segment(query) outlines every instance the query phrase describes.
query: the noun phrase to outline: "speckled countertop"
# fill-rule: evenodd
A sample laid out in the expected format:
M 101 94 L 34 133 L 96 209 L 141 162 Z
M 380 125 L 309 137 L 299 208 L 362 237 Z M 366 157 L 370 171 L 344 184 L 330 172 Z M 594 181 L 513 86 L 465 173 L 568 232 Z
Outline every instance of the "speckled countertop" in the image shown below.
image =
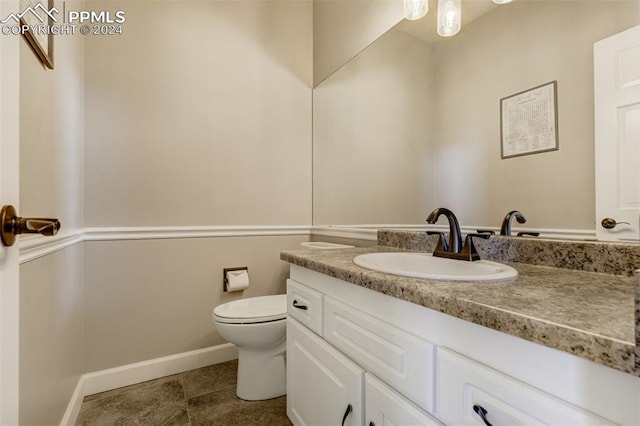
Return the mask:
M 404 251 L 404 248 L 380 246 L 334 250 L 301 250 L 281 252 L 281 260 L 303 267 L 465 320 L 570 353 L 625 372 L 639 375 L 635 365 L 636 337 L 635 302 L 636 281 L 632 275 L 617 275 L 511 262 L 504 262 L 518 270 L 519 276 L 510 281 L 478 283 L 437 281 L 396 276 L 361 268 L 353 263 L 353 258 L 360 254 L 375 252 Z

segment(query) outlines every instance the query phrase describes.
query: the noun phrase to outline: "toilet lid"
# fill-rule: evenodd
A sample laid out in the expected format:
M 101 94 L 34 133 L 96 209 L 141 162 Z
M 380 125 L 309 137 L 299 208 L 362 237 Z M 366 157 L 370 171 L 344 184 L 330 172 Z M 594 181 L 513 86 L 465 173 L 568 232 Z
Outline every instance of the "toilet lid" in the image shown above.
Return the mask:
M 286 318 L 287 305 L 286 298 L 286 294 L 278 295 L 264 296 L 237 300 L 220 305 L 214 308 L 213 312 L 214 320 L 226 323 L 255 323 L 272 321 Z

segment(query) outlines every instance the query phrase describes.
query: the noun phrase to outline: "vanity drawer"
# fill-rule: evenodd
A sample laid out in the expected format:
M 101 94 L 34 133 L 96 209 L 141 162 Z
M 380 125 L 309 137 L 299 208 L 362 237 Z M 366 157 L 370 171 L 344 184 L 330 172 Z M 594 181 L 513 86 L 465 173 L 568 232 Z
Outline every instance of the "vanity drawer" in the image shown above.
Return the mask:
M 433 412 L 434 406 L 435 345 L 417 337 L 390 324 L 328 297 L 324 298 L 324 321 L 323 330 L 325 339 L 365 369 L 378 377 L 426 411 Z
M 322 337 L 322 317 L 323 313 L 322 308 L 323 298 L 323 294 L 306 286 L 289 279 L 287 282 L 287 315 L 296 319 L 301 323 Z
M 448 424 L 457 424 L 480 425 L 485 424 L 477 411 L 485 410 L 487 421 L 496 426 L 525 424 L 530 425 L 548 424 L 553 425 L 595 425 L 612 424 L 604 419 L 488 367 L 450 350 L 438 347 L 437 384 L 437 416 Z

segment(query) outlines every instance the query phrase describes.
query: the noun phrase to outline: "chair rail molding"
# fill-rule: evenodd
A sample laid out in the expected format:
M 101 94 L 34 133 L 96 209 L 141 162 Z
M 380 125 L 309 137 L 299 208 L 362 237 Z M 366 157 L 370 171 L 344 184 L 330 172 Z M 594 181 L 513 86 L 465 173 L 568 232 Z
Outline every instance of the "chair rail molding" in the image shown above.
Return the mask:
M 36 235 L 24 238 L 19 241 L 20 257 L 20 264 L 25 263 L 50 254 L 79 243 L 86 241 L 150 240 L 159 239 L 241 237 L 268 236 L 289 236 L 293 235 L 304 236 L 311 236 L 311 225 L 306 225 L 242 225 L 238 226 L 190 226 L 146 227 L 89 227 L 59 232 L 55 237 L 44 237 Z
M 427 226 L 407 224 L 368 224 L 366 225 L 246 225 L 224 226 L 187 226 L 123 227 L 88 227 L 69 230 L 61 230 L 56 236 L 48 237 L 37 235 L 22 237 L 18 241 L 20 265 L 85 241 L 106 241 L 205 238 L 273 236 L 323 236 L 376 241 L 378 229 L 394 229 L 410 231 L 425 231 Z M 514 231 L 540 232 L 540 238 L 547 238 L 573 240 L 595 240 L 595 230 L 531 229 L 514 229 Z M 499 232 L 499 228 L 466 226 L 462 228 L 463 233 L 476 232 L 477 229 L 493 229 Z M 435 225 L 427 228 L 447 230 L 447 226 Z

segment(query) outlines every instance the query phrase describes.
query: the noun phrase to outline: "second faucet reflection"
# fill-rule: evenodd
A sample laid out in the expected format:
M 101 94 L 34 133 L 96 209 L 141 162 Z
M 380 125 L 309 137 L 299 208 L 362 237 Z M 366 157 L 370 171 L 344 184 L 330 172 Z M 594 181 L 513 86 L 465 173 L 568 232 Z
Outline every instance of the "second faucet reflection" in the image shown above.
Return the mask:
M 524 215 L 520 211 L 516 210 L 512 210 L 505 216 L 502 222 L 501 228 L 500 235 L 507 236 L 511 236 L 511 223 L 514 216 L 518 222 L 518 223 L 522 224 L 526 223 L 526 219 Z

